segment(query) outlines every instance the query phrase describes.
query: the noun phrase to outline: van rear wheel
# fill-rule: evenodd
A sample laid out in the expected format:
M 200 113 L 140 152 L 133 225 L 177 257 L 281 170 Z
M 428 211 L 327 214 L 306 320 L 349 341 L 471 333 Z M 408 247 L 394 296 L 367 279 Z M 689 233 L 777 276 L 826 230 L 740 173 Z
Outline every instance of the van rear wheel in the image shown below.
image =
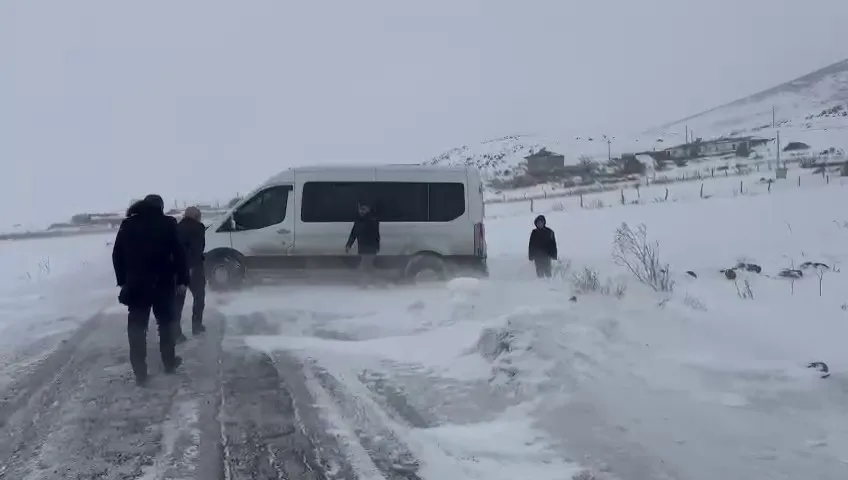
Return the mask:
M 413 283 L 424 283 L 442 281 L 447 280 L 447 266 L 442 258 L 435 255 L 419 255 L 412 258 L 409 262 L 406 269 L 406 278 Z
M 231 290 L 236 288 L 243 284 L 246 276 L 246 269 L 242 262 L 240 262 L 236 256 L 229 254 L 221 254 L 207 260 L 206 270 L 207 282 L 211 290 L 216 291 L 222 291 Z

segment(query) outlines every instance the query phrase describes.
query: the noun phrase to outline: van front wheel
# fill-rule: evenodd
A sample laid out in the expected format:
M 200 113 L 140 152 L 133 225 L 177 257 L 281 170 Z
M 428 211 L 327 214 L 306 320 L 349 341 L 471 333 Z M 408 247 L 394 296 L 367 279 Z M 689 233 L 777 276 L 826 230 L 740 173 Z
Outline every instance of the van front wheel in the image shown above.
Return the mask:
M 231 290 L 238 287 L 244 282 L 246 275 L 246 270 L 243 264 L 234 255 L 222 254 L 207 260 L 206 269 L 207 282 L 211 290 L 216 291 L 222 291 Z

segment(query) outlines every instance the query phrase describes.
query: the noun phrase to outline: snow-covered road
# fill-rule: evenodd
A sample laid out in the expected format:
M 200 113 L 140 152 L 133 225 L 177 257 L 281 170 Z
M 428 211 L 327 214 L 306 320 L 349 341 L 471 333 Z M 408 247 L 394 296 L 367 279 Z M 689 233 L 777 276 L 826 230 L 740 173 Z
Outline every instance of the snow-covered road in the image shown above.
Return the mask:
M 568 479 L 587 467 L 600 478 L 629 480 L 802 479 L 848 479 L 848 312 L 848 279 L 840 269 L 848 260 L 848 217 L 843 214 L 846 191 L 839 185 L 763 196 L 546 213 L 566 259 L 552 281 L 538 281 L 525 258 L 526 236 L 534 214 L 498 215 L 487 222 L 492 276 L 487 280 L 457 279 L 449 283 L 366 290 L 340 285 L 282 285 L 210 297 L 209 333 L 179 348 L 187 363 L 177 376 L 156 375 L 149 389 L 134 387 L 126 360 L 125 316 L 115 302 L 106 256 L 108 237 L 74 240 L 75 244 L 0 244 L 20 266 L 0 296 L 0 430 L 0 479 L 327 479 Z M 677 283 L 673 294 L 659 294 L 638 283 L 609 259 L 613 235 L 621 222 L 646 223 Z M 778 275 L 783 268 L 800 268 L 803 262 L 826 262 L 827 270 L 804 269 L 804 276 L 793 281 Z M 760 264 L 761 273 L 739 271 L 735 282 L 718 272 L 741 261 Z M 82 268 L 64 260 L 42 266 L 61 247 L 72 251 Z M 826 361 L 833 373 L 825 379 L 807 363 Z M 158 368 L 156 344 L 151 331 L 150 366 Z M 587 281 L 587 269 L 599 282 Z

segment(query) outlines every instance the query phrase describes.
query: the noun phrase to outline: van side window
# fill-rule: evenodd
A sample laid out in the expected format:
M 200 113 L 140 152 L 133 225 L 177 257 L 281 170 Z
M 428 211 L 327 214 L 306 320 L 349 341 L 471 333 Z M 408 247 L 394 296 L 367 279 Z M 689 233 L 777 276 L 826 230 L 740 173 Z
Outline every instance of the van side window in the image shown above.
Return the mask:
M 283 185 L 285 186 L 273 186 L 258 193 L 235 211 L 233 217 L 235 224 L 235 231 L 255 230 L 278 224 L 285 220 L 289 193 L 293 186 Z
M 404 182 L 373 182 L 371 187 L 373 194 L 373 202 L 371 206 L 377 219 L 382 222 L 427 222 L 429 217 L 428 194 L 428 183 Z
M 429 221 L 434 222 L 448 222 L 457 219 L 465 213 L 466 209 L 466 203 L 465 186 L 461 183 L 429 183 Z
M 357 205 L 361 202 L 368 204 L 381 222 L 447 222 L 457 219 L 465 213 L 465 191 L 463 183 L 391 182 L 308 182 L 304 184 L 301 208 L 301 220 L 306 223 L 353 222 L 357 217 Z
M 357 206 L 360 201 L 371 203 L 370 196 L 364 197 L 365 191 L 361 182 L 306 182 L 303 188 L 301 207 L 301 221 L 312 223 L 337 222 L 353 222 L 357 217 Z

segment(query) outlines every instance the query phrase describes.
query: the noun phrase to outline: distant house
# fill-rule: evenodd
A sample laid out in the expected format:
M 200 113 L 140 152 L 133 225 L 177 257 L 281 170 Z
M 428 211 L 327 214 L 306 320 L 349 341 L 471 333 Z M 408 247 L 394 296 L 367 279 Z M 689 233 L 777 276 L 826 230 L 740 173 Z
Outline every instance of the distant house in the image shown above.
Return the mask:
M 737 153 L 741 151 L 749 152 L 754 147 L 768 143 L 771 139 L 752 137 L 724 137 L 706 141 L 697 141 L 690 143 L 671 147 L 664 150 L 671 159 L 689 159 L 707 156 L 713 156 Z
M 542 147 L 542 149 L 525 157 L 527 164 L 527 173 L 534 176 L 556 174 L 565 172 L 564 155 L 552 152 Z
M 689 143 L 667 148 L 668 149 L 662 150 L 667 153 L 667 158 L 672 159 L 684 159 L 695 158 L 701 156 L 700 151 L 700 143 Z

